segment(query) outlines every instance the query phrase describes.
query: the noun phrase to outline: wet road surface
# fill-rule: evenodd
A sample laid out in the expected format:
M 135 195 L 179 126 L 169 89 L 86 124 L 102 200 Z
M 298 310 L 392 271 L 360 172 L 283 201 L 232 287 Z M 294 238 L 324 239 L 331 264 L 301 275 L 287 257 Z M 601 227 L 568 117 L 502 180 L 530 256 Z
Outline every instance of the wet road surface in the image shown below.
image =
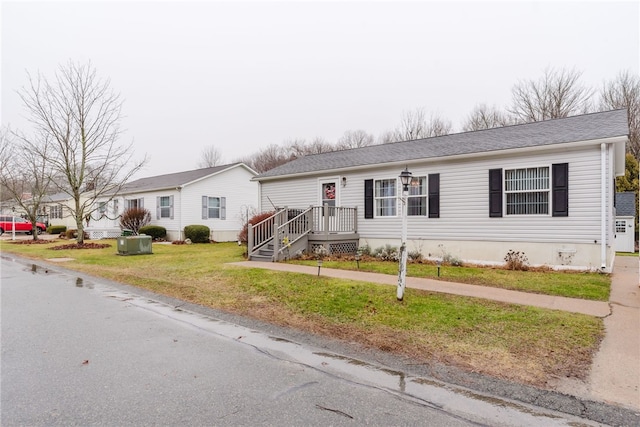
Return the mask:
M 582 419 L 473 392 L 368 363 L 194 312 L 128 291 L 124 287 L 57 271 L 50 267 L 27 263 L 3 254 L 1 262 L 1 426 L 31 425 L 191 425 L 432 425 L 436 426 L 501 425 L 596 425 Z

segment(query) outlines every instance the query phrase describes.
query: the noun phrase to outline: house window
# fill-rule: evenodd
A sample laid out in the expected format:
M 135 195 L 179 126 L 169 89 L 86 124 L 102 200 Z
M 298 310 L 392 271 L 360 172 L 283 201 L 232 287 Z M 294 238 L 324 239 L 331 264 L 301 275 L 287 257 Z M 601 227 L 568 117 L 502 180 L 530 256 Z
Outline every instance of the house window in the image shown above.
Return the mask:
M 169 196 L 162 196 L 159 201 L 160 217 L 161 218 L 170 218 L 171 216 L 171 197 Z
M 623 234 L 621 233 L 626 233 L 626 221 L 624 220 L 616 220 L 615 223 L 615 232 L 618 233 Z
M 98 210 L 99 214 L 104 215 L 106 214 L 107 210 L 107 202 L 99 202 L 98 206 Z
M 54 205 L 50 206 L 50 213 L 49 215 L 51 219 L 62 219 L 63 217 L 63 208 L 61 204 L 56 204 L 58 205 Z
M 511 169 L 504 170 L 506 205 L 506 215 L 549 215 L 549 209 L 550 179 L 549 167 L 537 167 L 533 168 Z
M 216 197 L 202 196 L 202 219 L 217 219 L 226 220 L 226 197 Z
M 411 182 L 409 189 L 407 200 L 407 216 L 426 216 L 427 212 L 427 193 L 426 176 L 414 177 Z
M 116 215 L 120 214 L 119 213 L 119 201 L 118 199 L 114 199 L 113 202 L 113 213 Z
M 125 202 L 126 209 L 137 208 L 144 208 L 144 200 L 143 198 L 140 198 L 136 199 L 126 199 Z
M 220 198 L 218 197 L 208 197 L 208 218 L 213 218 L 215 219 L 220 218 Z
M 374 184 L 374 195 L 376 216 L 396 216 L 396 179 L 386 179 L 384 180 L 376 180 Z

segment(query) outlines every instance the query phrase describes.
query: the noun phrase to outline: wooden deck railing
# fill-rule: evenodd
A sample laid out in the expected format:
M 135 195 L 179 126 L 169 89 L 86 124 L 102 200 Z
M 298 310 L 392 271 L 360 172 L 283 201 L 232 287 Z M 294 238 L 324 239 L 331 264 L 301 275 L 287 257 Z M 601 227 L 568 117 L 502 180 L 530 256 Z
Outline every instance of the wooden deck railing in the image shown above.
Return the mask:
M 248 252 L 249 256 L 253 255 L 269 244 L 273 245 L 274 261 L 282 258 L 281 254 L 286 250 L 290 252 L 305 248 L 306 242 L 305 237 L 311 233 L 316 234 L 324 234 L 357 233 L 357 208 L 336 207 L 326 205 L 322 206 L 312 206 L 306 209 L 279 208 L 274 215 L 254 225 L 249 224 L 248 231 Z

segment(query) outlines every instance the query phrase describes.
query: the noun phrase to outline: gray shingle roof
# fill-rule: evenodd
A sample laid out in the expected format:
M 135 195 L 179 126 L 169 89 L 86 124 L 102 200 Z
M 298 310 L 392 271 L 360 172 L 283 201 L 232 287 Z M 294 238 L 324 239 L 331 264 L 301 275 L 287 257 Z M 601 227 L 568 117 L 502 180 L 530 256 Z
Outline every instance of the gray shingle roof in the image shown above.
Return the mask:
M 616 216 L 636 216 L 635 192 L 619 192 L 615 194 Z
M 458 155 L 490 152 L 503 150 L 532 147 L 629 135 L 626 109 L 609 111 L 531 123 L 408 141 L 385 144 L 353 149 L 305 156 L 260 174 L 257 179 L 316 172 L 402 161 L 437 158 Z
M 134 193 L 180 187 L 205 177 L 239 165 L 239 162 L 230 164 L 182 172 L 168 174 L 142 178 L 128 183 L 118 192 L 121 194 Z

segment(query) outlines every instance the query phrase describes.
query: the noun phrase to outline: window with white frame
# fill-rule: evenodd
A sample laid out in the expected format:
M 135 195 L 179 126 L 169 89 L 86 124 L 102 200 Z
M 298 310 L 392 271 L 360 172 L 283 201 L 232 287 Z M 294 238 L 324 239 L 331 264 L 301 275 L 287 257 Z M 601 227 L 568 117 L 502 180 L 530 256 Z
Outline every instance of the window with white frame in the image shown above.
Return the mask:
M 55 205 L 51 205 L 49 215 L 50 219 L 62 219 L 63 217 L 63 207 L 60 203 Z
M 427 185 L 426 176 L 412 178 L 407 199 L 407 216 L 427 216 Z
M 202 219 L 215 219 L 226 220 L 226 197 L 218 197 L 202 196 Z
M 107 202 L 99 202 L 98 205 L 98 213 L 102 215 L 105 215 L 107 212 Z
M 550 178 L 549 167 L 532 167 L 534 168 L 508 169 L 504 170 L 506 205 L 506 215 L 549 215 L 550 183 Z
M 137 208 L 144 208 L 144 200 L 143 198 L 140 198 L 136 199 L 126 199 L 125 202 L 126 209 Z
M 162 218 L 171 218 L 171 213 L 172 203 L 171 196 L 163 196 L 159 197 L 159 217 Z
M 626 233 L 627 223 L 626 225 L 626 220 L 616 220 L 615 223 L 615 229 L 616 233 L 623 234 L 621 233 Z
M 396 179 L 384 179 L 382 180 L 375 180 L 374 185 L 374 190 L 375 210 L 376 216 L 396 216 L 396 208 L 397 204 L 396 199 Z

